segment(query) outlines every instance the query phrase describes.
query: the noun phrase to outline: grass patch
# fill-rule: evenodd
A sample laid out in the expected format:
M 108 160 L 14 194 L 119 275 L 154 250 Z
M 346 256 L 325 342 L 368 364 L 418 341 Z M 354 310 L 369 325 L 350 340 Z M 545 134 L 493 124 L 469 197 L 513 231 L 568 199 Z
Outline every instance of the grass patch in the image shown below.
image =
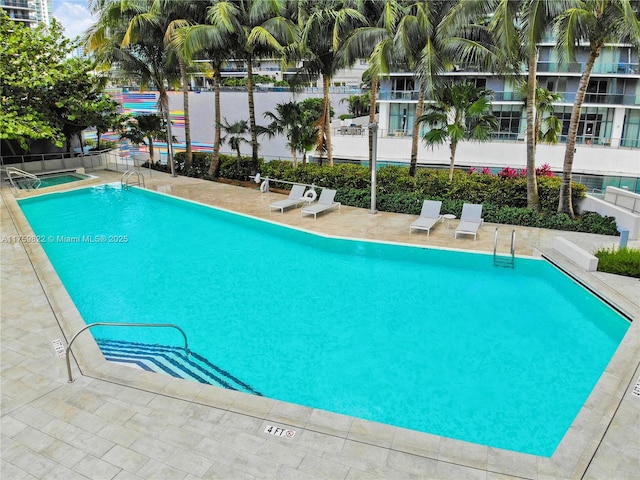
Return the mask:
M 632 277 L 636 278 L 640 278 L 640 249 L 623 247 L 619 249 L 615 248 L 602 248 L 593 254 L 599 259 L 598 266 L 598 271 Z

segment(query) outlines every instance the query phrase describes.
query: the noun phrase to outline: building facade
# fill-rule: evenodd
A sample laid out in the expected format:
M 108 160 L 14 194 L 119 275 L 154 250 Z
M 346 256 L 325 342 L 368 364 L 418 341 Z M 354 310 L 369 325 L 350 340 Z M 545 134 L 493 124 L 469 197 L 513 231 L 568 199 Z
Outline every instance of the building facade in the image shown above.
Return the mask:
M 44 23 L 48 24 L 50 21 L 50 14 L 52 7 L 52 0 L 0 0 L 0 8 L 6 12 L 10 19 L 16 22 L 21 22 L 33 27 L 39 23 Z
M 578 174 L 627 178 L 635 191 L 640 187 L 637 180 L 640 176 L 640 73 L 638 67 L 638 50 L 627 45 L 611 45 L 604 49 L 594 66 L 581 113 L 574 166 L 574 172 Z M 481 72 L 465 66 L 458 66 L 454 71 L 444 74 L 453 81 L 467 81 L 494 91 L 492 108 L 500 127 L 489 143 L 460 143 L 456 157 L 456 165 L 462 168 L 503 167 L 522 168 L 526 167 L 526 113 L 523 100 L 514 81 L 489 72 Z M 393 73 L 386 79 L 382 79 L 379 96 L 378 137 L 378 161 L 405 163 L 409 162 L 415 113 L 418 100 L 418 85 L 413 73 Z M 538 144 L 536 161 L 539 165 L 548 163 L 556 173 L 562 171 L 567 133 L 574 100 L 588 52 L 587 48 L 580 50 L 575 63 L 559 63 L 554 43 L 541 44 L 537 76 L 540 86 L 560 94 L 561 100 L 556 104 L 554 114 L 563 122 L 560 143 L 556 145 Z M 338 157 L 368 160 L 366 130 L 359 139 L 338 129 L 334 138 L 334 154 Z M 449 165 L 448 145 L 428 149 L 419 141 L 418 165 Z

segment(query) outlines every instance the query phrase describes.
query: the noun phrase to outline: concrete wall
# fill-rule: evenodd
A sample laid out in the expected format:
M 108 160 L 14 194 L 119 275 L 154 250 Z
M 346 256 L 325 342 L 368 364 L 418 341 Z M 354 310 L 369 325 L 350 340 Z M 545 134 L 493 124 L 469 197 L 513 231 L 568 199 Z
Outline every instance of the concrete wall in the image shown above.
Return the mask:
M 189 103 L 192 141 L 213 144 L 214 136 L 215 96 L 213 92 L 191 92 L 189 96 Z M 264 117 L 264 112 L 275 110 L 277 104 L 293 101 L 301 101 L 307 98 L 322 98 L 321 91 L 317 94 L 300 94 L 294 95 L 290 92 L 272 92 L 256 91 L 254 95 L 256 123 L 261 126 L 270 123 Z M 249 120 L 249 114 L 247 91 L 223 91 L 221 95 L 221 117 L 224 123 L 225 118 L 231 123 L 240 120 Z M 272 139 L 259 138 L 260 146 L 260 155 L 266 158 L 291 158 L 290 150 L 286 145 L 286 138 L 282 136 L 277 136 Z M 343 98 L 347 98 L 349 94 L 332 94 L 331 98 L 335 120 L 343 113 L 348 113 L 346 102 L 339 103 Z M 183 110 L 182 92 L 171 92 L 169 96 L 170 110 Z M 180 141 L 184 141 L 184 128 L 173 126 L 173 135 Z M 241 146 L 241 153 L 251 155 L 251 148 L 249 144 Z M 235 153 L 226 144 L 220 148 L 223 153 Z
M 637 150 L 590 145 L 576 147 L 573 169 L 574 173 L 621 176 L 640 176 L 640 156 Z M 481 143 L 465 142 L 459 143 L 456 155 L 456 165 L 472 166 L 476 168 L 509 166 L 513 168 L 524 168 L 526 164 L 526 145 L 524 141 L 520 142 L 505 141 L 501 142 Z M 378 137 L 378 161 L 390 161 L 409 162 L 411 150 L 411 137 Z M 366 160 L 368 157 L 367 137 L 333 136 L 334 156 Z M 536 163 L 539 166 L 547 162 L 554 171 L 562 171 L 565 151 L 565 144 L 557 145 L 537 145 Z M 418 162 L 425 164 L 438 164 L 447 165 L 451 162 L 448 145 L 427 148 L 421 140 L 418 149 Z

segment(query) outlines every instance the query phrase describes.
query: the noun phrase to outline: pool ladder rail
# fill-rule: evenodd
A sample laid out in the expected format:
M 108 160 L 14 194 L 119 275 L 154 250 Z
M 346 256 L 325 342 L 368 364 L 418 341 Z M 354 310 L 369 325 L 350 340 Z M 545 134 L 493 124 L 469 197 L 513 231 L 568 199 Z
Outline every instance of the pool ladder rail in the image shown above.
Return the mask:
M 25 184 L 27 190 L 37 190 L 41 185 L 41 179 L 35 175 L 31 173 L 21 170 L 15 167 L 11 167 L 9 166 L 4 169 L 7 175 L 7 177 L 11 185 L 11 189 L 14 194 L 21 188 L 14 182 L 14 178 L 26 179 Z
M 515 255 L 516 235 L 515 228 L 512 232 L 511 237 L 511 241 L 510 256 L 497 255 L 498 233 L 498 228 L 496 228 L 494 238 L 494 245 L 493 260 L 494 266 L 514 268 L 515 262 Z
M 136 185 L 141 187 L 146 188 L 145 183 L 144 175 L 137 170 L 133 169 L 129 169 L 122 174 L 121 181 L 121 185 L 123 189 L 127 189 L 129 186 Z M 132 179 L 135 173 L 135 179 Z

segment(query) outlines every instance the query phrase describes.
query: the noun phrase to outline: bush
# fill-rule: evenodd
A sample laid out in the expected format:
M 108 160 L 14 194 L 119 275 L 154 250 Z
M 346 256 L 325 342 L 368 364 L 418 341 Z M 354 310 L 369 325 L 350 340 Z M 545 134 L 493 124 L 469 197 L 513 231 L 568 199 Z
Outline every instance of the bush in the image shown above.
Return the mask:
M 632 277 L 636 278 L 640 278 L 640 249 L 629 248 L 628 247 L 617 249 L 613 248 L 609 249 L 605 248 L 598 250 L 594 254 L 599 260 L 598 267 L 598 271 Z
M 479 203 L 483 205 L 483 216 L 486 222 L 611 235 L 617 235 L 615 219 L 611 217 L 603 217 L 593 212 L 586 212 L 574 220 L 567 215 L 556 212 L 559 199 L 561 179 L 557 177 L 545 176 L 538 177 L 539 194 L 542 208 L 541 214 L 527 207 L 527 190 L 526 177 L 512 169 L 504 169 L 501 175 L 493 175 L 488 172 L 480 174 L 470 174 L 457 170 L 451 183 L 447 170 L 419 169 L 415 177 L 410 177 L 408 167 L 398 166 L 386 166 L 379 169 L 377 175 L 377 208 L 382 211 L 419 215 L 424 198 L 442 200 L 442 213 L 455 214 L 459 219 L 464 203 Z M 292 163 L 287 161 L 273 161 L 262 165 L 261 175 L 273 178 L 331 188 L 338 190 L 336 200 L 344 204 L 361 208 L 370 208 L 370 173 L 367 167 L 350 164 L 340 164 L 332 167 L 315 164 L 304 164 L 294 169 Z M 575 183 L 572 186 L 572 198 L 575 203 L 586 194 L 586 187 Z M 274 182 L 273 186 L 285 187 Z
M 220 177 L 229 179 L 247 181 L 249 177 L 261 171 L 264 160 L 260 158 L 255 161 L 255 163 L 251 157 L 240 157 L 221 154 L 220 157 Z

